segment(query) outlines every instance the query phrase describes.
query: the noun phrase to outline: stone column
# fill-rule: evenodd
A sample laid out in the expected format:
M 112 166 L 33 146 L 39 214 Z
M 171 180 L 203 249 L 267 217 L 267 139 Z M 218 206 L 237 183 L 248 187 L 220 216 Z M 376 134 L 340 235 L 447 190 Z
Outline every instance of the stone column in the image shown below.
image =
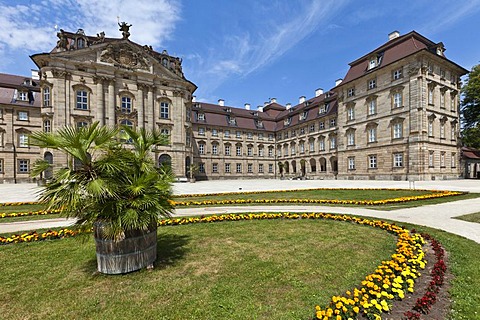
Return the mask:
M 70 111 L 72 107 L 71 99 L 72 91 L 70 78 L 70 74 L 66 72 L 65 77 L 65 125 L 69 125 L 73 123 L 72 122 L 70 118 Z M 75 95 L 75 91 L 73 91 L 74 96 Z M 74 101 L 75 103 L 75 98 Z
M 107 115 L 107 119 L 108 117 L 106 124 L 111 127 L 115 126 L 115 96 L 114 79 L 110 79 L 108 86 L 108 100 Z
M 138 84 L 137 87 L 137 127 L 140 128 L 144 128 L 144 103 L 143 90 L 145 86 L 141 84 Z
M 146 115 L 146 119 L 148 123 L 145 127 L 151 130 L 155 129 L 154 105 L 155 101 L 154 100 L 154 93 L 155 87 L 151 85 L 148 89 L 147 100 Z
M 100 125 L 104 125 L 105 124 L 104 103 L 104 97 L 102 79 L 97 77 L 98 78 L 93 78 L 96 83 L 96 87 L 97 103 L 96 108 L 95 121 L 98 121 Z

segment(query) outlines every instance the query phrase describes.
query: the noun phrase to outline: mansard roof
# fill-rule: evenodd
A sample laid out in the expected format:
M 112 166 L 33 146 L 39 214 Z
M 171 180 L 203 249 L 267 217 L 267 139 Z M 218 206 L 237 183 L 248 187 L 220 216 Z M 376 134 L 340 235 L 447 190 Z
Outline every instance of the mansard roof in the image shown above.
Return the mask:
M 336 92 L 329 91 L 290 108 L 288 109 L 281 105 L 275 102 L 267 105 L 263 107 L 263 111 L 244 109 L 201 102 L 194 103 L 193 110 L 192 122 L 199 125 L 206 125 L 228 127 L 236 129 L 264 130 L 273 132 L 297 125 L 302 123 L 336 114 L 338 105 Z M 204 113 L 204 120 L 199 120 L 195 113 Z M 263 128 L 258 127 L 258 120 L 262 120 Z M 325 112 L 320 112 L 321 107 L 325 107 Z M 284 121 L 291 118 L 287 125 Z M 272 114 L 272 110 L 277 111 Z M 228 121 L 234 119 L 236 121 Z M 302 119 L 299 118 L 302 114 Z
M 435 43 L 415 31 L 411 31 L 410 33 L 400 36 L 389 41 L 372 51 L 350 63 L 349 62 L 350 68 L 339 87 L 340 86 L 359 78 L 372 71 L 384 67 L 418 52 L 423 51 L 430 52 L 454 65 L 460 69 L 460 72 L 466 73 L 469 72 L 462 67 L 447 59 L 443 52 L 444 50 L 443 43 Z M 371 57 L 381 57 L 379 65 L 375 68 L 370 70 L 368 68 L 368 64 Z M 441 48 L 441 55 L 436 54 L 437 48 Z
M 40 100 L 37 93 L 39 93 L 40 89 L 37 81 L 29 77 L 13 75 L 8 74 L 0 73 L 0 104 L 13 104 L 18 105 L 40 107 Z M 24 101 L 15 99 L 15 94 L 20 91 L 28 92 L 28 97 L 31 101 Z
M 194 114 L 192 117 L 192 123 L 207 125 L 227 127 L 232 128 L 232 130 L 239 129 L 274 131 L 275 127 L 274 118 L 268 115 L 267 113 L 256 110 L 250 110 L 227 106 L 223 106 L 201 102 L 196 102 L 193 106 L 193 113 L 204 113 L 204 120 L 199 120 Z M 229 119 L 235 119 L 234 123 L 229 121 Z M 259 121 L 263 124 L 259 127 Z

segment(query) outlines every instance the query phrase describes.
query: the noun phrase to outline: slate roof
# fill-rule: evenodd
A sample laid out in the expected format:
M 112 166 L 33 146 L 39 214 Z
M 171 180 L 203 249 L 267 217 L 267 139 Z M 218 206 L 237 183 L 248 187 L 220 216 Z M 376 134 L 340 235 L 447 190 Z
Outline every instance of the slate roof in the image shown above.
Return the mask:
M 0 73 L 0 104 L 12 104 L 26 106 L 40 107 L 40 89 L 37 81 L 32 79 L 31 77 L 12 75 L 8 74 Z M 28 101 L 14 100 L 14 96 L 15 90 L 26 91 L 31 93 L 34 100 L 32 104 Z M 24 84 L 25 80 L 30 80 L 31 85 Z
M 429 51 L 436 54 L 436 49 L 439 45 L 443 48 L 443 43 L 435 43 L 414 31 L 410 31 L 412 32 L 391 40 L 386 43 L 349 64 L 350 68 L 339 87 L 342 86 L 369 73 L 379 69 L 421 51 Z M 370 70 L 368 68 L 369 58 L 373 56 L 378 56 L 382 56 L 380 64 L 376 67 Z M 459 68 L 465 73 L 469 71 L 447 59 L 442 52 L 441 58 L 445 59 Z

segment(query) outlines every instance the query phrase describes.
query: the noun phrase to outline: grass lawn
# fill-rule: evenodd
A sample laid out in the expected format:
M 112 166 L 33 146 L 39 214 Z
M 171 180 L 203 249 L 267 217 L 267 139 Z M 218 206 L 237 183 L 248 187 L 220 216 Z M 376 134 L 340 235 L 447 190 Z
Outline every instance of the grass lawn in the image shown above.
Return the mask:
M 361 190 L 333 189 L 331 190 L 308 190 L 292 191 L 243 194 L 226 194 L 196 197 L 175 197 L 174 201 L 192 201 L 215 200 L 246 199 L 319 199 L 358 200 L 363 200 L 367 199 L 376 200 L 388 199 L 409 196 L 422 195 L 431 193 L 431 191 L 403 190 Z M 469 193 L 456 196 L 438 198 L 375 206 L 341 205 L 342 206 L 360 207 L 378 210 L 392 210 L 455 201 L 475 198 L 480 197 L 480 193 Z M 20 206 L 10 206 L 0 207 L 0 213 L 37 211 L 43 209 L 43 205 L 22 205 Z M 58 218 L 57 214 L 42 215 L 5 218 L 0 218 L 0 223 L 5 223 L 19 221 Z M 322 204 L 322 206 L 336 206 L 332 204 Z M 261 204 L 250 204 L 253 205 L 263 205 Z M 302 204 L 307 206 L 310 204 Z M 244 205 L 249 207 L 249 204 Z M 181 208 L 184 206 L 177 206 Z
M 159 228 L 159 259 L 154 271 L 143 271 L 120 276 L 106 276 L 95 273 L 96 267 L 93 239 L 83 242 L 77 238 L 4 246 L 0 248 L 0 281 L 2 285 L 2 298 L 0 302 L 0 313 L 4 319 L 131 319 L 135 318 L 160 319 L 307 319 L 313 315 L 315 304 L 325 305 L 333 294 L 340 294 L 358 284 L 366 274 L 371 273 L 381 260 L 388 259 L 395 249 L 396 238 L 380 229 L 333 221 L 317 220 L 258 220 L 207 224 L 198 224 Z
M 455 217 L 455 219 L 463 220 L 465 221 L 477 223 L 480 223 L 480 212 L 476 213 L 474 213 L 466 215 Z

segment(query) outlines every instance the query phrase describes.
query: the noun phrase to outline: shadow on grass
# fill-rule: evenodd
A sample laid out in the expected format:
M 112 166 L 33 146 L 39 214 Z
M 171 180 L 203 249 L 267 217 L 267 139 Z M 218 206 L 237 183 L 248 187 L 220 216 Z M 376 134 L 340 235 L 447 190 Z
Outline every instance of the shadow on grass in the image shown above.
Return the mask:
M 157 259 L 155 262 L 155 268 L 164 268 L 170 265 L 174 265 L 177 261 L 183 259 L 185 254 L 189 250 L 185 247 L 190 241 L 190 236 L 183 235 L 169 234 L 159 234 L 157 241 Z

